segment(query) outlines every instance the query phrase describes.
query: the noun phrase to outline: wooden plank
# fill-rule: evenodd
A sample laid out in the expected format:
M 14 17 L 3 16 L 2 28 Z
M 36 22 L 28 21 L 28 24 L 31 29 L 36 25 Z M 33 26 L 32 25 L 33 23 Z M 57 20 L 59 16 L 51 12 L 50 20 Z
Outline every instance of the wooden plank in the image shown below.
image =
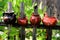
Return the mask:
M 36 40 L 36 32 L 37 30 L 36 26 L 33 26 L 33 39 L 31 40 Z

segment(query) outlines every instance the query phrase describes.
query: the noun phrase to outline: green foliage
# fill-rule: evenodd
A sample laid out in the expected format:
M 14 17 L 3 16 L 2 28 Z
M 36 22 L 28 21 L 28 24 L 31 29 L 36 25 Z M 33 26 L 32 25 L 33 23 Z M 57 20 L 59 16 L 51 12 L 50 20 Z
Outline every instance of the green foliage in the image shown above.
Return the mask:
M 5 39 L 7 36 L 8 35 L 3 32 L 4 33 L 0 34 L 0 38 Z M 2 32 L 1 30 L 0 33 Z

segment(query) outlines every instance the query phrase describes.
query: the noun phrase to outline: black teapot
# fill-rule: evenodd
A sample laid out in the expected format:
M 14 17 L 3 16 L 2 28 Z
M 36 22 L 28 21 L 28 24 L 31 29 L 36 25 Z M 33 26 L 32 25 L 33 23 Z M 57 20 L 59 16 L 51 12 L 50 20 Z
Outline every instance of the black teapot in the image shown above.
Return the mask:
M 3 18 L 5 23 L 8 24 L 14 24 L 16 20 L 16 14 L 15 16 L 14 12 L 10 13 L 3 13 Z

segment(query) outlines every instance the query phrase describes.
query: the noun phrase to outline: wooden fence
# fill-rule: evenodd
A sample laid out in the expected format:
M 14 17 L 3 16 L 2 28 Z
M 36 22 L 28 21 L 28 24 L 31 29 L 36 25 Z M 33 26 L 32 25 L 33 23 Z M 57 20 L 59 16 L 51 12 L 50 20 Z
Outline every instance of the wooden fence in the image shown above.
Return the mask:
M 33 36 L 32 40 L 38 40 L 36 39 L 36 29 L 46 29 L 47 37 L 46 40 L 51 40 L 52 39 L 52 29 L 55 29 L 55 30 L 60 30 L 60 26 L 59 25 L 55 25 L 55 26 L 51 27 L 50 26 L 49 27 L 42 24 L 41 24 L 37 26 L 32 26 L 31 24 L 28 24 L 27 26 L 23 27 L 19 25 L 16 23 L 13 26 L 17 27 L 17 26 L 21 28 L 21 31 L 20 31 L 21 32 L 19 37 L 21 38 L 21 40 L 25 40 L 25 28 L 33 28 L 33 35 L 32 36 Z M 0 22 L 0 26 L 7 26 L 9 31 L 8 33 L 8 40 L 10 40 L 10 35 L 9 34 L 10 34 L 10 25 L 6 25 L 5 23 L 2 22 Z M 52 5 L 46 5 L 49 6 L 48 8 L 50 8 L 51 7 L 52 9 L 51 10 L 53 9 L 52 7 L 53 7 Z M 52 12 L 52 11 L 50 11 L 50 9 L 48 9 L 50 12 L 49 12 L 50 14 L 49 14 L 51 16 L 53 13 L 51 14 L 50 12 Z M 14 40 L 16 40 L 16 36 L 14 36 Z M 60 13 L 58 13 L 60 15 Z M 51 2 L 49 1 L 49 2 Z M 57 14 L 57 13 L 56 13 Z M 57 15 L 58 16 L 58 15 Z

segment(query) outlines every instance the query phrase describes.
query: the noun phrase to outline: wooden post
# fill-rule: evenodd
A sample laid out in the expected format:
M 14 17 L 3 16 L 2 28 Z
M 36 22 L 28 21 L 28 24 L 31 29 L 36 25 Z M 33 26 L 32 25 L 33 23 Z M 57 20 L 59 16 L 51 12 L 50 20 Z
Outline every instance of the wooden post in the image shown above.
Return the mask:
M 51 0 L 47 0 L 47 10 L 48 16 L 51 16 L 49 17 L 53 16 L 53 7 L 54 9 L 53 1 Z
M 37 5 L 35 6 L 34 7 L 34 15 L 38 15 L 38 5 Z
M 33 39 L 31 40 L 36 40 L 36 29 L 37 25 L 33 25 Z M 37 5 L 35 6 L 34 7 L 34 15 L 38 15 L 38 5 Z
M 36 26 L 33 26 L 33 39 L 31 40 L 36 40 L 36 30 L 37 32 Z
M 11 28 L 10 24 L 7 25 L 8 29 L 8 40 L 10 40 L 10 33 L 11 29 L 9 28 Z
M 21 40 L 25 40 L 25 27 L 23 26 L 21 26 Z
M 24 10 L 24 4 L 25 3 L 21 2 L 20 9 L 20 17 L 23 18 L 25 17 Z
M 12 3 L 10 2 L 8 2 L 8 8 L 7 12 L 10 13 L 12 12 Z
M 25 17 L 24 10 L 24 3 L 22 2 L 20 6 L 21 6 L 20 10 L 21 9 L 20 17 L 23 19 Z M 21 26 L 21 34 L 20 37 L 21 35 L 21 40 L 25 40 L 25 26 Z
M 53 1 L 51 0 L 47 2 L 49 3 L 48 4 L 47 7 L 48 5 L 47 13 L 48 11 L 48 16 L 50 17 L 54 16 L 52 15 L 53 13 L 53 9 L 54 5 L 53 7 Z M 47 37 L 46 40 L 51 40 L 52 36 L 52 30 L 50 26 L 46 26 L 50 28 L 46 29 L 47 35 L 46 33 Z
M 8 8 L 7 12 L 10 13 L 12 12 L 12 6 L 11 2 L 8 2 Z M 10 34 L 11 28 L 11 24 L 8 24 L 7 28 L 8 26 L 8 40 L 10 40 Z
M 53 40 L 51 39 L 52 37 L 52 30 L 53 29 L 50 28 L 46 29 L 46 33 L 47 31 L 46 36 L 47 36 L 46 40 Z

